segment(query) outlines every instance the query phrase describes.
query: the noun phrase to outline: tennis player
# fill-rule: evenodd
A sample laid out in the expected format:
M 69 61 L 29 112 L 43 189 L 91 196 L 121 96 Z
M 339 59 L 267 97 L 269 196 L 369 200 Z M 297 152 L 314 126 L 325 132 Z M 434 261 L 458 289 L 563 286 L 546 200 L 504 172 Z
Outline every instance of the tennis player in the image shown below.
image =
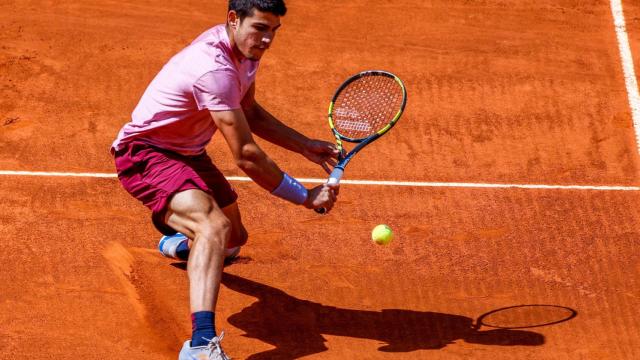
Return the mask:
M 165 236 L 160 240 L 159 249 L 166 256 L 188 260 L 192 337 L 184 343 L 178 359 L 228 359 L 220 345 L 223 334 L 217 335 L 214 316 L 225 255 L 232 258 L 247 241 L 247 232 L 242 224 L 235 191 L 204 150 L 217 129 L 222 133 L 238 166 L 255 182 L 275 196 L 310 209 L 323 208 L 330 210 L 337 198 L 337 186 L 325 184 L 309 189 L 281 170 L 254 141 L 253 134 L 282 147 L 300 154 L 329 171 L 339 152 L 333 143 L 310 139 L 279 121 L 256 102 L 254 81 L 261 57 L 271 45 L 287 9 L 283 0 L 230 0 L 226 23 L 207 30 L 170 60 L 149 85 L 132 114 L 132 120 L 121 129 L 111 148 L 119 178 L 124 188 L 151 210 L 153 223 Z

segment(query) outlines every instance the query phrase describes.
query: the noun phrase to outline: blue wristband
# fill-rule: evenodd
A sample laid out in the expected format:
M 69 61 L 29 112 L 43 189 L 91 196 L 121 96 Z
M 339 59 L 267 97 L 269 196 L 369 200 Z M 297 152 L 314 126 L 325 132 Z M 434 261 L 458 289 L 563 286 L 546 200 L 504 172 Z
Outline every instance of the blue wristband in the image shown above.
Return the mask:
M 272 194 L 296 204 L 300 205 L 304 203 L 307 199 L 308 193 L 307 189 L 300 183 L 295 179 L 291 177 L 286 173 L 283 173 L 283 178 L 280 184 L 276 189 L 272 191 Z

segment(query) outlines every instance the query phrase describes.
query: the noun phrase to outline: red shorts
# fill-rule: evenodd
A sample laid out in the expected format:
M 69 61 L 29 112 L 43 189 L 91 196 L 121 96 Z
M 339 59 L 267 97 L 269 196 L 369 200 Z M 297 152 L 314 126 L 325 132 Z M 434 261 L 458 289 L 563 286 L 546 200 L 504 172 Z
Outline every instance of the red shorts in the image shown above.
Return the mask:
M 152 211 L 152 220 L 156 228 L 165 235 L 171 235 L 177 232 L 167 225 L 164 220 L 169 200 L 177 193 L 192 189 L 200 189 L 213 197 L 221 209 L 236 202 L 237 194 L 221 172 L 215 166 L 208 155 L 187 156 L 164 150 L 139 142 L 134 141 L 115 153 L 115 163 L 119 180 L 127 191 Z

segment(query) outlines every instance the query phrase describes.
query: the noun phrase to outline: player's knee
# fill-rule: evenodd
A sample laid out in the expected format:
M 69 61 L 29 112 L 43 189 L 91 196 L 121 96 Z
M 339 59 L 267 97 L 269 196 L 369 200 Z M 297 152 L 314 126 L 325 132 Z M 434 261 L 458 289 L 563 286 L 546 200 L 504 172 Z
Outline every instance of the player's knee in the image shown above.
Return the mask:
M 241 227 L 239 233 L 238 238 L 236 242 L 235 246 L 240 246 L 245 245 L 248 239 L 248 233 L 246 229 L 242 226 Z
M 203 227 L 203 237 L 207 238 L 209 242 L 210 241 L 214 241 L 224 247 L 231 233 L 231 223 L 226 217 L 222 216 L 218 216 L 214 217 L 209 217 L 206 224 Z
M 248 235 L 249 235 L 247 231 L 243 226 L 241 229 L 241 240 L 242 244 L 246 243 L 248 239 Z

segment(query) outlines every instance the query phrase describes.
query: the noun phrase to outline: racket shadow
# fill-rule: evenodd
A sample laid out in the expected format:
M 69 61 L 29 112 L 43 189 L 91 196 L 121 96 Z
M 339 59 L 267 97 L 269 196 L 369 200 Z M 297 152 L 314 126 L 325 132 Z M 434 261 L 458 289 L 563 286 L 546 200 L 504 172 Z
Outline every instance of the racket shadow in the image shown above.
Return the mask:
M 539 346 L 545 343 L 544 336 L 536 332 L 504 329 L 485 331 L 476 331 L 471 318 L 459 315 L 396 309 L 384 309 L 380 311 L 369 311 L 338 308 L 296 298 L 276 288 L 234 275 L 225 273 L 221 282 L 228 288 L 259 300 L 227 319 L 230 324 L 244 331 L 246 337 L 258 339 L 275 347 L 274 349 L 249 356 L 248 359 L 293 359 L 327 351 L 323 335 L 340 336 L 374 340 L 384 343 L 377 350 L 383 352 L 410 352 L 419 350 L 440 349 L 459 340 L 470 343 L 501 346 Z

